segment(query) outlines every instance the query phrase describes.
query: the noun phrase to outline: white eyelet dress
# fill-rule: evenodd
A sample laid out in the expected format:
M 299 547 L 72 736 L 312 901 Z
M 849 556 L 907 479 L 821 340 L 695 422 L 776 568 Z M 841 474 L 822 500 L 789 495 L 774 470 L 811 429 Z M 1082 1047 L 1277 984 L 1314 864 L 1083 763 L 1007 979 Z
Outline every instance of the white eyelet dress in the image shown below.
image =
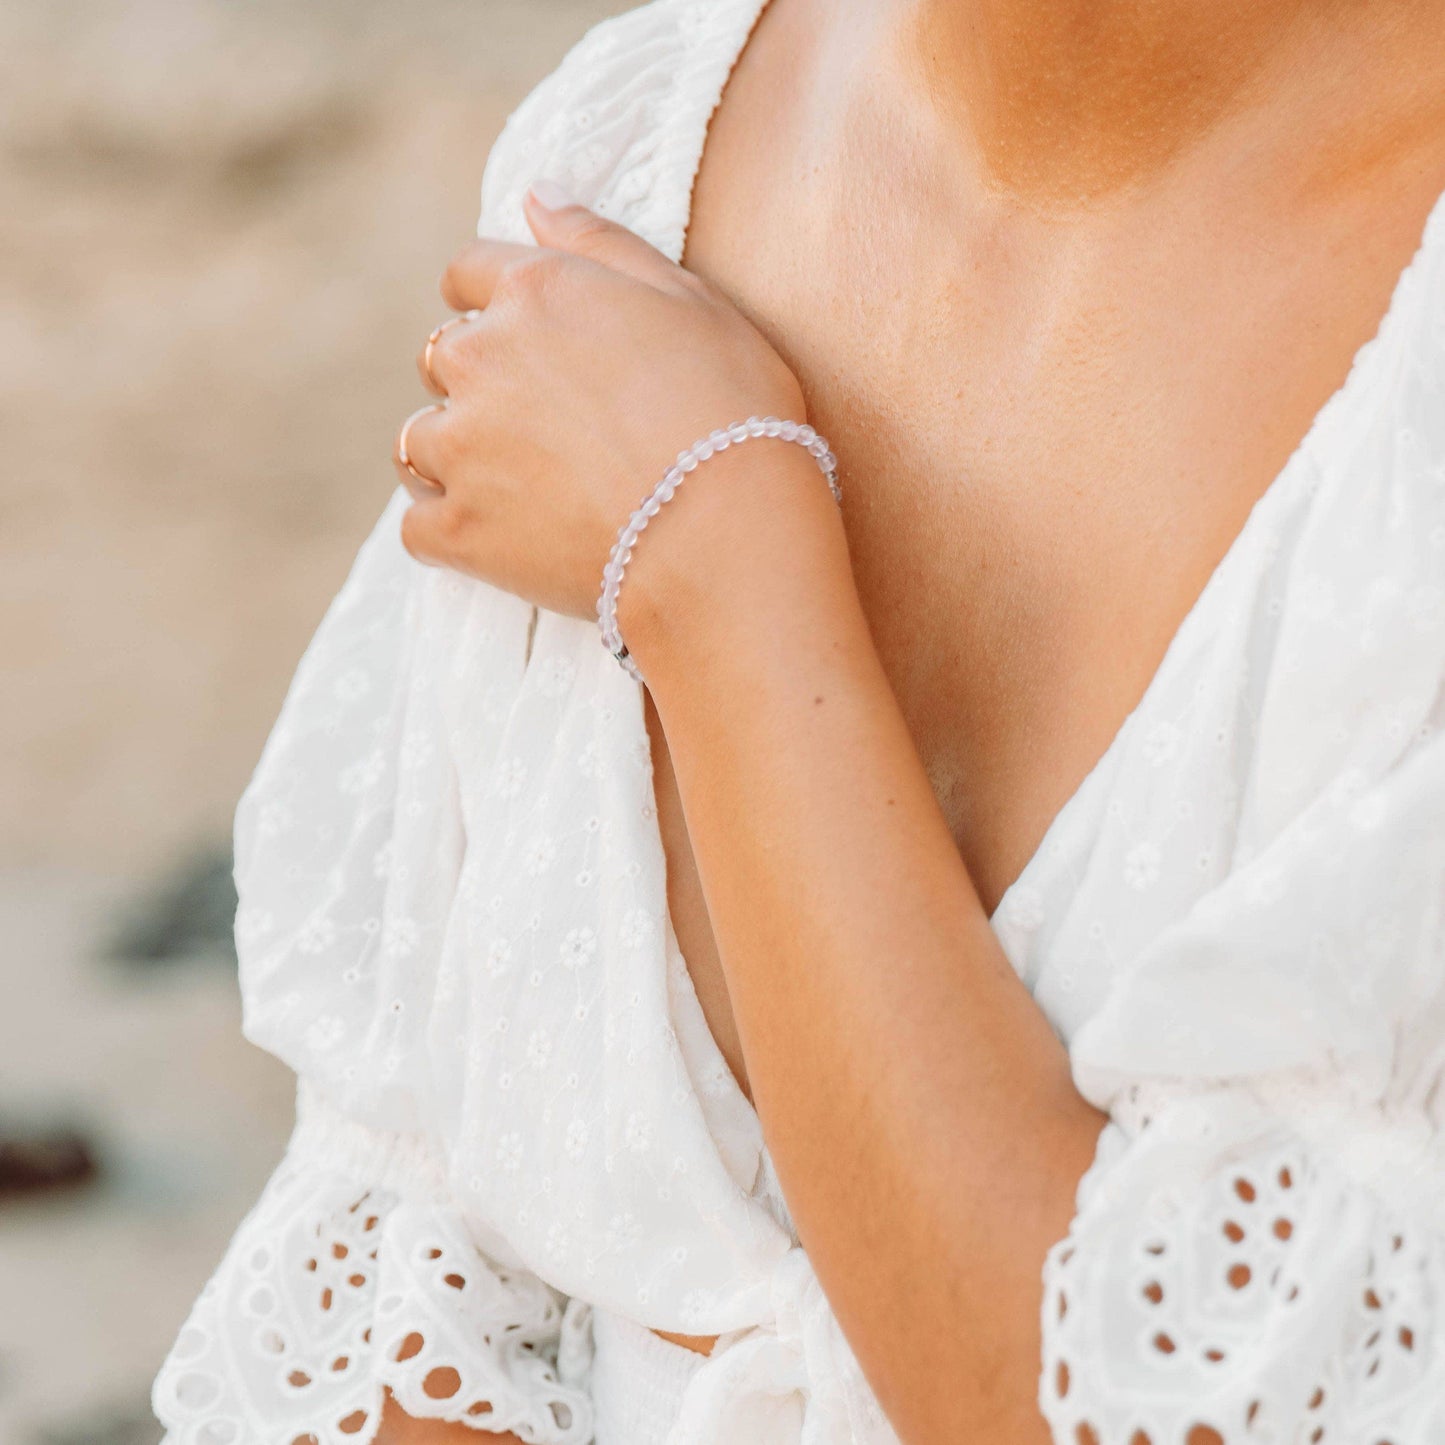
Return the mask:
M 880 1445 L 895 1439 L 798 1244 L 754 1115 L 709 1034 L 670 926 L 640 690 L 602 649 L 591 624 L 544 613 L 475 581 L 415 566 L 399 544 L 400 494 L 384 515 L 309 649 L 237 818 L 238 936 L 247 1035 L 298 1073 L 298 1124 L 287 1154 L 188 1318 L 153 1390 L 168 1445 L 369 1445 L 386 1390 L 412 1415 L 570 1445 Z M 1187 1445 L 1202 1424 L 1233 1445 L 1441 1445 L 1445 1431 L 1445 207 L 1438 207 L 1379 333 L 1258 506 L 1179 631 L 1147 693 L 999 907 L 994 929 L 1070 1053 L 1079 1089 L 1111 1116 L 1070 1232 L 1044 1267 L 1040 1404 L 1060 1445 Z M 523 241 L 522 189 L 545 175 L 678 258 L 708 121 L 763 0 L 664 0 L 599 26 L 513 116 L 486 169 L 482 230 Z M 722 1336 L 711 1357 L 691 1356 L 645 1330 Z

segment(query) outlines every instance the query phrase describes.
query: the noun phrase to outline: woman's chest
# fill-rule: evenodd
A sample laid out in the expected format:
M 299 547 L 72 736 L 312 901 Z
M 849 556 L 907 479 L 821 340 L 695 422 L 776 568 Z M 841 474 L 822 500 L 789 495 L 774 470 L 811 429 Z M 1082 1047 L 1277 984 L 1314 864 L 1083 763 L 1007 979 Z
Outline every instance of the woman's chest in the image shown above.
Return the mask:
M 1174 634 L 1258 499 L 1285 464 L 1380 319 L 1438 186 L 1396 196 L 1386 208 L 1366 188 L 1309 211 L 1230 200 L 1205 176 L 1158 202 L 1090 214 L 1071 225 L 1007 209 L 971 187 L 955 159 L 885 119 L 871 129 L 851 114 L 834 127 L 765 103 L 770 77 L 745 56 L 713 125 L 694 197 L 686 263 L 730 294 L 791 364 L 803 383 L 812 419 L 841 457 L 845 517 L 858 585 L 882 658 L 954 836 L 987 907 L 993 908 L 1147 688 Z M 741 1062 L 659 729 L 653 724 L 660 820 L 668 851 L 674 920 L 710 1023 L 737 1071 Z M 1349 251 L 1368 217 L 1373 246 Z
M 831 439 L 841 460 L 845 520 L 858 587 L 883 661 L 961 852 L 988 907 L 993 907 L 1148 686 L 1174 634 L 1260 496 L 1285 464 L 1385 307 L 1392 273 L 1381 270 L 1378 289 L 1346 284 L 1302 250 L 1266 265 L 1242 239 L 1227 256 L 1178 236 L 1102 224 L 1066 238 L 943 203 L 926 187 L 879 172 L 866 205 L 858 195 L 856 155 L 815 189 L 727 170 L 726 130 L 719 130 L 697 193 L 687 262 L 734 297 L 791 364 L 803 383 L 811 421 Z

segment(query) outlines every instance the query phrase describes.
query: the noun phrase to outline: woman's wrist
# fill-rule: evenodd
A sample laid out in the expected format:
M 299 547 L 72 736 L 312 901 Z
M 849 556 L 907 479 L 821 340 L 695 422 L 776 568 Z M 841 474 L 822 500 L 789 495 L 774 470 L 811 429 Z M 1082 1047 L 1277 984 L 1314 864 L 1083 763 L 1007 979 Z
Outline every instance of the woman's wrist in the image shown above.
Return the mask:
M 840 622 L 858 607 L 844 533 L 834 499 L 812 456 L 795 444 L 763 438 L 719 454 L 697 469 L 639 539 L 618 596 L 617 619 L 622 639 L 655 694 L 670 687 L 679 675 L 696 678 L 709 659 L 722 662 L 790 645 L 807 613 L 807 625 L 827 627 L 831 618 Z

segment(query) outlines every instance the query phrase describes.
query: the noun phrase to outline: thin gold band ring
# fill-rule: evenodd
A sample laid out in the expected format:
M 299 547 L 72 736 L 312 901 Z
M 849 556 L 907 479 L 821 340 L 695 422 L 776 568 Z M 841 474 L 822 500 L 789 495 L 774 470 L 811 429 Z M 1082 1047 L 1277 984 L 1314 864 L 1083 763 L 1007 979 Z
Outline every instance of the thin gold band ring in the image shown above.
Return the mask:
M 419 472 L 411 460 L 408 448 L 409 432 L 414 423 L 425 414 L 445 410 L 445 403 L 433 403 L 419 409 L 410 415 L 403 424 L 398 437 L 397 450 L 397 458 L 411 476 L 429 488 L 442 493 L 445 489 L 442 483 Z
M 450 328 L 467 321 L 474 320 L 482 314 L 479 309 L 471 309 L 457 316 L 451 317 L 436 327 L 430 334 L 426 343 L 423 359 L 423 370 L 432 389 L 440 393 L 445 391 L 433 372 L 432 364 L 436 346 L 443 334 Z

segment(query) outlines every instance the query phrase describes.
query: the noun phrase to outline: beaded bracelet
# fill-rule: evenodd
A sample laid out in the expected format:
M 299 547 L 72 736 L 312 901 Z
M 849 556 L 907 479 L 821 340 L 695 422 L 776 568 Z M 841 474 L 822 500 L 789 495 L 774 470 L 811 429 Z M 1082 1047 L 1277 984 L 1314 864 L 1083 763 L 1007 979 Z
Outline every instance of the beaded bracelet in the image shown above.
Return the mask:
M 624 571 L 640 535 L 665 502 L 670 501 L 684 477 L 714 455 L 752 438 L 771 437 L 804 446 L 821 470 L 836 502 L 841 505 L 842 495 L 836 472 L 837 463 L 827 441 L 810 426 L 773 417 L 754 417 L 717 430 L 679 454 L 674 464 L 622 527 L 604 569 L 601 593 L 596 609 L 603 644 L 629 675 L 641 682 L 643 678 L 622 640 L 617 622 L 617 604 Z

